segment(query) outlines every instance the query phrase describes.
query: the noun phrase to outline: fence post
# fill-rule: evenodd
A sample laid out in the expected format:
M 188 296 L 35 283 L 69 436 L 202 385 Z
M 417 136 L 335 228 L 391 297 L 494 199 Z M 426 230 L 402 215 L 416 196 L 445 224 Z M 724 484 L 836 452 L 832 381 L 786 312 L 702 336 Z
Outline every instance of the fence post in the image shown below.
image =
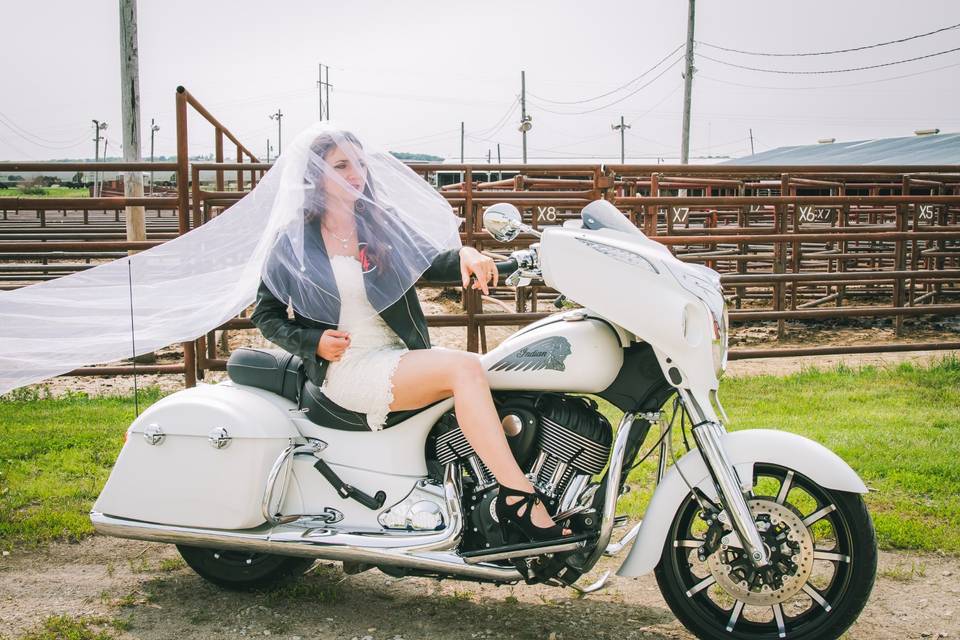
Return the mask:
M 748 234 L 747 229 L 749 225 L 749 213 L 750 205 L 739 207 L 738 214 L 738 234 Z M 744 286 L 739 286 L 735 288 L 736 293 L 735 306 L 738 309 L 742 308 L 742 303 L 746 291 Z M 736 270 L 738 274 L 747 274 L 747 268 L 746 261 L 741 259 L 736 261 Z M 742 179 L 737 189 L 737 195 L 740 197 L 746 197 L 746 187 Z M 738 257 L 743 257 L 745 254 L 745 250 L 750 246 L 743 243 L 738 243 Z
M 901 271 L 906 269 L 905 239 L 899 238 L 895 241 L 894 270 Z M 899 233 L 907 230 L 907 220 L 910 204 L 904 203 L 896 206 L 895 228 Z M 904 298 L 904 278 L 898 275 L 893 282 L 893 297 L 892 304 L 895 309 L 903 306 Z M 895 335 L 899 337 L 903 334 L 904 315 L 895 315 L 894 320 Z M 902 179 L 901 195 L 910 196 L 910 177 L 905 175 Z
M 777 239 L 774 243 L 774 273 L 783 274 L 786 270 L 786 241 Z M 787 224 L 787 216 L 789 205 L 784 204 L 775 206 L 774 221 L 775 234 L 786 234 Z M 785 287 L 783 282 L 777 282 L 774 286 L 774 311 L 783 313 L 785 305 Z M 788 196 L 790 191 L 790 178 L 788 174 L 782 174 L 780 196 Z M 781 317 L 777 321 L 777 339 L 780 340 L 786 337 L 785 322 Z
M 479 351 L 479 336 L 477 314 L 482 312 L 482 303 L 479 297 L 479 290 L 473 290 L 469 286 L 463 290 L 466 303 L 467 323 L 467 350 L 475 353 Z M 478 248 L 474 233 L 477 220 L 474 209 L 473 198 L 473 184 L 472 167 L 468 167 L 464 170 L 463 179 L 465 192 L 464 209 L 464 216 L 466 220 L 466 244 L 474 248 Z
M 656 236 L 658 232 L 657 226 L 658 222 L 659 205 L 648 205 L 645 210 L 644 221 L 644 231 L 647 236 L 652 237 Z M 659 196 L 659 183 L 660 173 L 652 173 L 650 181 L 650 197 L 655 198 Z
M 188 158 L 187 101 L 184 87 L 178 87 L 176 95 L 177 160 L 178 224 L 178 231 L 181 236 L 189 231 L 189 217 L 190 203 Z M 185 387 L 196 387 L 195 352 L 195 345 L 192 341 L 183 343 L 185 378 Z

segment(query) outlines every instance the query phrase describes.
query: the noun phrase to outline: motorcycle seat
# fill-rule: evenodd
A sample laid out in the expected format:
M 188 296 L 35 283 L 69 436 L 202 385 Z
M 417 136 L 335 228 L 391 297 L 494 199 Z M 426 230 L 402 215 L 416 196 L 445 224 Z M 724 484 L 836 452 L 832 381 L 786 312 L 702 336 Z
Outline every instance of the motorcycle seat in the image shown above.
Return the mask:
M 327 398 L 315 384 L 302 375 L 302 359 L 281 349 L 239 348 L 231 353 L 227 363 L 228 376 L 233 382 L 266 390 L 280 395 L 293 402 L 299 402 L 301 408 L 307 409 L 306 416 L 313 422 L 322 427 L 348 431 L 370 431 L 365 414 L 343 408 Z M 393 426 L 420 412 L 423 408 L 410 410 L 390 412 L 387 416 L 384 428 Z

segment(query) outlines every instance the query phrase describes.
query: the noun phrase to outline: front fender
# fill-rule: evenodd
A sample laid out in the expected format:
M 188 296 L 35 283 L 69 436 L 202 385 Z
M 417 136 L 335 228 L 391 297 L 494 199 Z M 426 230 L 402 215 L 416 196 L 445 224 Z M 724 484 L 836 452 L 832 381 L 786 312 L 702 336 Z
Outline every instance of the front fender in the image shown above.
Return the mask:
M 748 485 L 752 482 L 754 463 L 761 462 L 784 466 L 808 477 L 827 489 L 863 494 L 867 492 L 865 484 L 847 463 L 834 453 L 819 443 L 792 433 L 763 429 L 752 429 L 724 434 L 723 445 L 743 484 Z M 618 575 L 630 577 L 643 575 L 652 571 L 659 562 L 666 537 L 673 519 L 690 491 L 677 469 L 678 465 L 686 479 L 712 498 L 717 496 L 705 464 L 698 451 L 692 451 L 681 458 L 665 475 L 655 492 L 644 515 L 638 535 L 627 557 L 618 571 Z

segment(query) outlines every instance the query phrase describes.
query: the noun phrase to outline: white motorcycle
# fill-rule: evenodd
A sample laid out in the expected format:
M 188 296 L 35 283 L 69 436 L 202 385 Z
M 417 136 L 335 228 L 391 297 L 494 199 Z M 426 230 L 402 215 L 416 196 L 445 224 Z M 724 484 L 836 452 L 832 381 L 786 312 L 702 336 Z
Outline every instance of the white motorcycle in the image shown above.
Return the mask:
M 550 541 L 517 544 L 503 538 L 494 507 L 498 485 L 458 428 L 451 398 L 418 410 L 392 413 L 383 432 L 366 432 L 364 415 L 344 410 L 315 393 L 304 394 L 298 359 L 281 351 L 238 349 L 227 366 L 232 380 L 178 391 L 151 406 L 129 428 L 125 445 L 90 518 L 100 534 L 176 544 L 187 563 L 204 578 L 228 588 L 259 586 L 304 572 L 316 558 L 342 561 L 345 573 L 377 568 L 391 576 L 426 576 L 496 583 L 546 583 L 590 593 L 603 587 L 610 572 L 586 587 L 578 582 L 604 556 L 630 549 L 617 574 L 628 578 L 654 572 L 665 599 L 680 621 L 700 638 L 797 638 L 823 640 L 838 638 L 856 619 L 871 592 L 877 561 L 875 533 L 863 501 L 867 487 L 843 460 L 817 443 L 790 433 L 759 429 L 727 433 L 717 391 L 726 360 L 728 323 L 718 273 L 680 260 L 636 229 L 608 201 L 594 201 L 583 210 L 581 220 L 538 232 L 523 224 L 515 207 L 505 203 L 486 209 L 484 226 L 499 241 L 510 241 L 521 232 L 539 235 L 539 243 L 511 255 L 517 267 L 506 283 L 519 286 L 538 278 L 584 308 L 557 313 L 525 327 L 482 357 L 505 433 L 519 464 L 550 501 L 548 508 L 574 535 Z M 627 524 L 616 508 L 630 470 L 653 452 L 659 454 L 657 485 L 642 520 L 613 542 L 613 531 Z M 685 443 L 688 418 L 696 448 L 676 460 L 671 442 L 678 414 Z M 625 413 L 615 431 L 590 396 L 601 397 Z M 673 420 L 664 419 L 664 407 L 673 399 Z

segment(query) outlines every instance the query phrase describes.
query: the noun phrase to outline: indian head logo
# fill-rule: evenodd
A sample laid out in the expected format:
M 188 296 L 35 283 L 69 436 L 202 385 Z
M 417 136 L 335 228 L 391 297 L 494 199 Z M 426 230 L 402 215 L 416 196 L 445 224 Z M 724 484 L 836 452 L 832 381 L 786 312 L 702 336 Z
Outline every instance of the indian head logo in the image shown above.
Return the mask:
M 565 371 L 565 360 L 572 352 L 571 345 L 566 338 L 559 336 L 551 336 L 531 343 L 508 355 L 490 367 L 490 371 L 522 371 L 546 369 Z

